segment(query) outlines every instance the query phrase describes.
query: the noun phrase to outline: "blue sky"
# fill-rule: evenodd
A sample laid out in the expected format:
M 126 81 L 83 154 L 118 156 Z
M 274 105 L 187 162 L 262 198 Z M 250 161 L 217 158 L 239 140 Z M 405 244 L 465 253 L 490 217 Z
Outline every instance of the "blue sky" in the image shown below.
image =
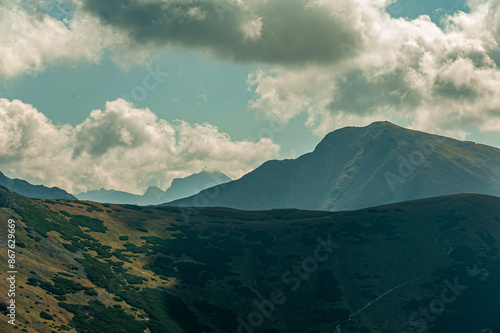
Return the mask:
M 10 102 L 20 100 L 27 111 L 31 104 L 37 112 L 49 118 L 39 127 L 56 133 L 53 138 L 67 155 L 64 159 L 52 151 L 45 157 L 32 154 L 33 147 L 26 147 L 26 153 L 5 153 L 0 159 L 6 174 L 41 183 L 69 188 L 74 192 L 102 187 L 113 188 L 139 193 L 151 184 L 166 188 L 172 178 L 200 171 L 204 167 L 225 172 L 235 179 L 270 158 L 292 158 L 311 151 L 327 132 L 345 126 L 363 126 L 375 120 L 389 120 L 403 126 L 499 146 L 495 106 L 488 103 L 489 97 L 474 92 L 463 104 L 451 105 L 449 93 L 458 94 L 475 80 L 490 81 L 497 78 L 496 67 L 492 66 L 496 49 L 483 49 L 476 45 L 488 44 L 461 18 L 492 14 L 494 6 L 487 12 L 474 1 L 472 13 L 465 1 L 425 1 L 401 0 L 386 7 L 375 1 L 361 1 L 357 9 L 348 2 L 326 3 L 325 8 L 335 12 L 341 5 L 353 18 L 310 13 L 304 6 L 305 0 L 292 1 L 293 6 L 280 7 L 281 2 L 242 9 L 234 5 L 217 17 L 208 1 L 200 0 L 177 4 L 186 14 L 179 20 L 157 22 L 154 6 L 138 0 L 134 8 L 119 7 L 120 0 L 107 2 L 75 1 L 46 1 L 37 7 L 27 2 L 12 1 L 3 7 L 3 15 L 9 14 L 11 28 L 18 24 L 31 33 L 22 46 L 12 44 L 13 65 L 3 64 L 4 73 L 0 72 L 0 98 L 6 98 L 5 109 L 14 108 Z M 176 146 L 156 167 L 165 169 L 163 173 L 149 170 L 139 158 L 120 173 L 129 174 L 131 182 L 105 171 L 117 167 L 112 161 L 131 152 L 146 142 L 136 143 L 139 134 L 152 138 L 152 132 L 136 128 L 121 128 L 97 156 L 96 149 L 78 148 L 91 157 L 78 162 L 74 148 L 83 146 L 74 140 L 83 129 L 98 129 L 102 120 L 117 118 L 112 103 L 121 97 L 131 103 L 130 119 L 147 107 L 157 119 L 143 125 L 160 133 L 175 133 Z M 170 74 L 143 98 L 133 98 L 131 92 L 141 91 L 148 66 Z M 79 167 L 83 175 L 68 171 L 66 176 L 47 171 L 42 158 Z M 449 62 L 478 61 L 483 63 L 457 77 Z M 458 58 L 452 42 L 453 31 L 464 35 L 459 40 L 471 41 Z M 179 143 L 185 142 L 203 142 L 208 151 L 210 141 L 220 145 L 220 155 Z M 344 59 L 337 45 L 347 44 L 355 51 L 351 59 Z M 439 78 L 423 91 L 419 85 L 436 71 Z M 21 25 L 35 14 L 41 24 Z M 431 66 L 422 68 L 427 53 L 433 57 Z M 36 55 L 31 58 L 20 54 L 25 46 Z M 353 17 L 360 17 L 368 29 L 362 30 Z M 410 78 L 419 71 L 425 74 L 413 84 Z M 312 34 L 297 32 L 303 22 Z M 90 117 L 91 110 L 101 110 L 100 119 Z M 417 55 L 421 58 L 417 72 L 412 61 Z M 244 35 L 238 37 L 231 31 L 238 26 Z M 43 44 L 44 35 L 55 40 Z M 188 123 L 188 127 L 178 125 L 177 119 Z M 55 29 L 50 20 L 63 24 Z M 228 163 L 229 156 L 242 161 Z M 433 22 L 428 22 L 420 15 L 428 15 Z M 495 37 L 495 27 L 491 26 L 490 36 Z M 368 92 L 375 94 L 373 99 L 365 98 Z M 248 152 L 234 154 L 238 147 Z M 435 42 L 424 40 L 434 34 Z M 195 137 L 205 130 L 207 137 Z M 449 17 L 458 17 L 450 26 Z M 478 24 L 477 31 L 489 28 Z M 281 15 L 284 22 L 274 24 Z M 130 113 L 116 111 L 121 117 Z M 466 84 L 462 80 L 466 76 L 471 78 Z M 201 131 L 195 124 L 205 124 Z M 419 49 L 407 51 L 418 44 Z M 262 136 L 272 139 L 259 141 Z M 380 99 L 381 94 L 392 97 Z M 386 58 L 395 58 L 392 64 Z
M 264 128 L 269 128 L 269 121 L 256 115 L 248 109 L 248 102 L 252 94 L 246 83 L 248 75 L 258 69 L 259 65 L 246 65 L 217 61 L 197 52 L 181 52 L 171 51 L 163 54 L 159 59 L 151 60 L 151 67 L 160 66 L 161 71 L 171 74 L 158 88 L 148 92 L 146 98 L 137 100 L 130 96 L 129 100 L 139 107 L 148 107 L 160 117 L 169 120 L 182 119 L 192 123 L 208 122 L 218 127 L 236 140 L 249 139 L 256 139 Z M 77 125 L 89 116 L 90 110 L 102 108 L 106 102 L 130 94 L 134 86 L 141 85 L 144 76 L 148 74 L 145 66 L 136 66 L 130 69 L 124 69 L 111 61 L 107 56 L 97 64 L 81 64 L 70 66 L 60 65 L 52 66 L 34 76 L 26 74 L 4 83 L 1 92 L 2 97 L 21 100 L 34 106 L 55 122 Z M 282 131 L 273 132 L 273 136 L 282 147 L 282 157 L 290 157 L 311 151 L 320 139 L 304 127 L 304 117 L 299 117 L 284 127 Z
M 414 19 L 421 15 L 429 15 L 435 23 L 439 24 L 443 15 L 453 15 L 455 12 L 460 11 L 469 12 L 469 8 L 465 0 L 422 0 L 418 1 L 414 0 L 400 0 L 389 6 L 388 6 L 387 10 L 393 17 L 406 17 L 410 19 Z

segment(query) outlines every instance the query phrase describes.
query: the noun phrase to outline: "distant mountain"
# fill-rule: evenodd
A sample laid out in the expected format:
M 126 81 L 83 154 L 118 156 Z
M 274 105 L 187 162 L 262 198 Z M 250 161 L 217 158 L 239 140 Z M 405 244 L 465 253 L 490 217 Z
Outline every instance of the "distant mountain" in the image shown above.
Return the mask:
M 184 178 L 178 179 L 174 179 L 170 187 L 166 191 L 166 197 L 170 200 L 175 200 L 191 196 L 200 192 L 201 191 L 214 186 L 226 183 L 231 181 L 231 178 L 220 172 L 201 172 Z
M 0 187 L 0 221 L 15 220 L 19 262 L 24 273 L 17 275 L 16 285 L 23 297 L 16 297 L 16 324 L 28 333 L 45 331 L 150 333 L 224 333 L 228 332 L 253 333 L 355 333 L 414 333 L 423 332 L 446 333 L 500 333 L 500 198 L 478 195 L 459 195 L 427 199 L 347 212 L 303 211 L 297 210 L 241 211 L 225 208 L 147 207 L 80 202 L 27 199 Z M 4 291 L 0 296 L 0 314 L 6 321 L 10 299 Z M 7 253 L 7 232 L 1 232 L 0 239 L 1 252 Z M 9 291 L 10 281 L 4 278 L 0 280 L 0 290 Z M 1 332 L 17 332 L 0 328 Z
M 377 122 L 365 127 L 349 127 L 337 130 L 327 135 L 312 152 L 293 160 L 269 161 L 240 179 L 203 191 L 197 195 L 167 203 L 171 206 L 214 206 L 251 210 L 263 210 L 279 208 L 288 208 L 335 211 L 356 209 L 423 198 L 462 193 L 474 193 L 500 196 L 500 149 L 470 142 L 465 142 L 417 131 L 405 129 L 388 122 Z
M 142 196 L 141 198 L 143 202 L 147 202 L 152 204 L 158 202 L 162 202 L 166 199 L 166 195 L 165 191 L 164 191 L 159 188 L 155 186 L 150 186 L 145 192 Z
M 24 180 L 18 179 L 12 179 L 6 176 L 0 171 L 0 185 L 4 186 L 9 189 L 15 192 L 24 196 L 32 198 L 47 199 L 62 199 L 77 200 L 77 198 L 63 190 L 59 188 L 55 187 L 49 188 L 45 186 L 41 185 L 33 185 Z
M 105 203 L 122 204 L 149 205 L 156 205 L 170 201 L 179 199 L 196 194 L 205 189 L 231 181 L 231 179 L 221 172 L 207 172 L 203 171 L 184 178 L 174 179 L 170 187 L 165 191 L 155 186 L 150 186 L 143 195 L 132 194 L 127 192 L 112 190 L 100 189 L 77 194 L 78 199 L 83 200 Z
M 111 189 L 109 190 L 102 188 L 98 190 L 94 190 L 78 194 L 75 195 L 79 200 L 83 200 L 97 202 L 119 204 L 138 204 L 142 199 L 142 195 L 137 195 L 122 191 L 118 191 Z

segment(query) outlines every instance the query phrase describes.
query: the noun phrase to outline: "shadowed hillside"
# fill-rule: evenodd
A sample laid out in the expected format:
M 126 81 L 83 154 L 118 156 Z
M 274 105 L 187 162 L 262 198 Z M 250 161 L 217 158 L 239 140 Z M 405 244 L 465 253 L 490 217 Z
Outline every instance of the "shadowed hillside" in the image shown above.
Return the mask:
M 65 191 L 59 188 L 55 187 L 49 188 L 45 186 L 41 185 L 33 185 L 24 180 L 18 179 L 12 179 L 7 177 L 0 171 L 0 185 L 5 187 L 15 192 L 25 196 L 33 198 L 46 199 L 63 199 L 76 200 L 78 199 Z
M 51 331 L 104 332 L 281 332 L 395 332 L 500 332 L 500 246 L 500 199 L 481 195 L 460 195 L 421 200 L 362 210 L 336 213 L 298 210 L 240 211 L 223 208 L 206 208 L 144 207 L 83 202 L 28 199 L 0 187 L 0 219 L 4 228 L 9 217 L 16 221 L 18 275 L 17 318 L 20 328 L 28 332 Z M 6 273 L 2 270 L 0 289 L 0 311 L 5 311 Z M 0 233 L 0 261 L 6 262 L 6 233 Z
M 470 142 L 465 142 L 402 128 L 388 122 L 377 122 L 365 127 L 346 127 L 328 134 L 317 146 L 313 152 L 304 155 L 294 160 L 269 161 L 240 179 L 203 191 L 195 196 L 167 203 L 172 206 L 196 206 L 227 207 L 250 210 L 260 210 L 282 208 L 337 211 L 358 209 L 392 203 L 452 194 L 473 193 L 500 196 L 500 149 Z

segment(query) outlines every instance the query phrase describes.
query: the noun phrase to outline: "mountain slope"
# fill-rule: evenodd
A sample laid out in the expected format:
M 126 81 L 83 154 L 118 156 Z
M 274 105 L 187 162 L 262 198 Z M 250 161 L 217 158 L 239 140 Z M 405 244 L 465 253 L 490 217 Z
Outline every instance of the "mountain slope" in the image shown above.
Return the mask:
M 328 134 L 313 151 L 294 160 L 269 161 L 240 179 L 202 192 L 194 196 L 165 204 L 173 206 L 216 206 L 252 210 L 287 208 L 336 211 L 357 209 L 391 203 L 444 195 L 464 193 L 474 193 L 500 196 L 500 149 L 405 129 L 387 122 L 378 122 L 363 128 L 347 127 Z
M 122 204 L 149 205 L 155 205 L 193 195 L 207 188 L 231 181 L 231 179 L 224 174 L 219 172 L 207 172 L 203 171 L 184 178 L 177 178 L 173 180 L 171 186 L 165 191 L 155 186 L 150 186 L 143 195 L 137 195 L 122 191 L 100 189 L 77 194 L 78 199 L 83 200 L 105 203 Z
M 59 188 L 55 187 L 49 188 L 42 185 L 33 185 L 24 180 L 18 179 L 12 179 L 7 177 L 0 171 L 0 185 L 20 194 L 31 198 L 48 199 L 61 199 L 78 200 L 74 196 Z
M 406 333 L 429 331 L 438 333 L 461 332 L 500 332 L 500 242 L 500 198 L 479 195 L 458 195 L 401 203 L 362 210 L 336 213 L 298 210 L 242 211 L 220 208 L 187 209 L 170 207 L 145 207 L 27 199 L 0 187 L 0 220 L 4 229 L 8 218 L 13 218 L 17 225 L 18 252 L 16 260 L 20 268 L 17 277 L 19 292 L 16 302 L 18 328 L 30 332 L 50 331 L 107 332 L 254 332 L 275 333 L 279 332 Z M 0 283 L 0 311 L 5 311 L 7 285 L 6 272 L 2 269 Z M 0 233 L 0 261 L 7 261 L 6 233 Z

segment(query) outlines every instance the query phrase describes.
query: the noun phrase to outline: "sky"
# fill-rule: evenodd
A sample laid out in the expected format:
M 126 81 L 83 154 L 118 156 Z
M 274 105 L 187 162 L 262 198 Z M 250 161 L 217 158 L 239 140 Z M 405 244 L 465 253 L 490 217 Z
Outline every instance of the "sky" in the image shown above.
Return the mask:
M 47 1 L 39 0 L 0 0 L 0 170 L 8 176 L 25 179 L 33 183 L 60 187 L 74 193 L 103 188 L 143 193 L 148 186 L 168 187 L 173 178 L 184 177 L 202 170 L 223 172 L 235 180 L 270 159 L 295 158 L 312 150 L 327 133 L 346 126 L 365 126 L 374 121 L 388 120 L 405 127 L 500 147 L 500 2 L 496 0 L 442 1 L 420 0 L 86 0 Z

